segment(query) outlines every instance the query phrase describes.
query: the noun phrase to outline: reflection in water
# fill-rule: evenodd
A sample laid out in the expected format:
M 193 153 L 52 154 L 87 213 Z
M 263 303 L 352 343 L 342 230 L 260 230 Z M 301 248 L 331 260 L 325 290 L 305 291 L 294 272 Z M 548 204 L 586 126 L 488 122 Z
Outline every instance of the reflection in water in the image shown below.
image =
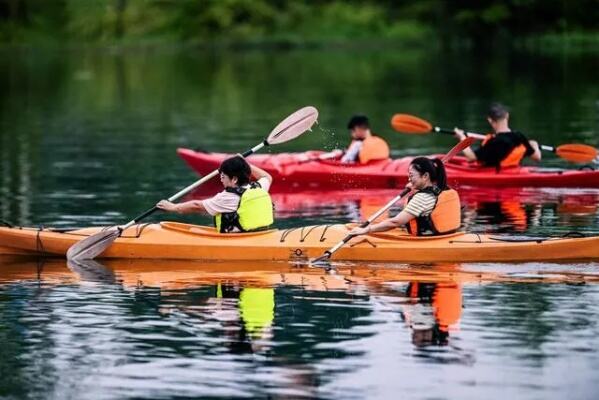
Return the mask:
M 455 330 L 461 316 L 462 300 L 461 288 L 457 283 L 449 282 L 438 282 L 432 283 L 410 282 L 406 290 L 406 296 L 411 300 L 409 305 L 405 305 L 402 315 L 413 331 L 412 341 L 416 346 L 437 345 L 447 345 L 450 330 Z
M 107 398 L 220 395 L 229 396 L 319 397 L 324 398 L 383 396 L 395 390 L 405 390 L 403 380 L 381 379 L 392 371 L 404 370 L 406 380 L 426 386 L 431 394 L 441 395 L 445 386 L 433 383 L 440 377 L 454 388 L 483 394 L 505 385 L 500 376 L 487 375 L 488 365 L 501 369 L 501 364 L 516 366 L 524 376 L 533 376 L 545 368 L 567 368 L 570 352 L 556 347 L 563 336 L 575 328 L 581 345 L 599 332 L 593 317 L 596 307 L 571 317 L 566 315 L 582 301 L 589 307 L 589 298 L 599 296 L 598 286 L 581 283 L 599 283 L 596 265 L 525 264 L 515 265 L 338 265 L 334 273 L 282 263 L 223 263 L 136 261 L 87 262 L 66 265 L 63 260 L 33 260 L 3 257 L 0 266 L 0 335 L 3 341 L 0 365 L 14 370 L 10 381 L 0 377 L 0 388 L 8 395 L 38 397 L 45 393 L 55 397 Z M 566 384 L 592 388 L 591 368 Z M 551 385 L 540 384 L 528 391 L 542 397 L 554 390 Z M 461 365 L 474 367 L 466 381 L 451 371 Z M 512 335 L 522 331 L 534 336 L 535 340 L 512 340 Z M 590 366 L 599 362 L 589 351 L 579 355 Z M 524 325 L 516 316 L 524 313 L 537 322 Z M 510 342 L 510 351 L 498 354 L 496 348 Z M 507 384 L 508 390 L 519 390 L 519 380 Z M 428 367 L 428 383 L 418 376 Z M 564 315 L 563 323 L 555 323 L 557 315 Z M 551 357 L 546 356 L 544 347 L 551 346 Z M 524 301 L 532 291 L 536 300 Z M 467 382 L 481 382 L 477 390 Z
M 466 126 L 473 130 L 487 126 L 482 116 L 490 100 L 499 98 L 513 106 L 516 126 L 540 141 L 550 143 L 592 141 L 596 94 L 593 86 L 595 70 L 592 56 L 583 54 L 552 57 L 516 52 L 486 55 L 486 66 L 481 65 L 479 54 L 448 54 L 417 50 L 402 54 L 365 51 L 358 58 L 353 51 L 228 52 L 186 51 L 177 52 L 57 52 L 5 50 L 0 62 L 0 217 L 21 225 L 84 226 L 117 223 L 194 181 L 196 177 L 175 155 L 176 146 L 204 147 L 212 151 L 239 152 L 263 137 L 279 120 L 300 105 L 313 104 L 321 110 L 321 125 L 312 133 L 279 148 L 275 151 L 322 149 L 346 146 L 348 139 L 345 127 L 347 117 L 359 109 L 371 116 L 373 130 L 391 142 L 395 155 L 439 153 L 455 142 L 452 138 L 439 135 L 409 136 L 390 132 L 389 116 L 404 110 L 434 120 L 442 126 Z M 281 100 L 282 90 L 294 94 L 293 104 Z M 298 226 L 301 217 L 296 214 L 282 223 Z M 460 87 L 462 102 L 447 87 Z M 566 166 L 562 161 L 549 158 L 543 162 Z M 327 217 L 340 219 L 330 210 L 324 210 Z M 542 66 L 531 70 L 521 65 Z M 302 64 L 302 74 L 293 72 Z M 453 61 L 459 68 L 447 68 Z M 360 97 L 353 93 L 359 86 Z
M 336 274 L 284 264 L 229 264 L 134 262 L 66 266 L 63 260 L 32 261 L 2 257 L 0 267 L 0 397 L 19 398 L 296 397 L 319 398 L 397 398 L 407 393 L 414 398 L 466 397 L 593 398 L 596 385 L 599 289 L 596 264 L 481 264 L 434 266 L 337 265 Z M 544 56 L 515 52 L 487 55 L 483 64 L 479 55 L 434 53 L 416 50 L 408 54 L 343 51 L 202 52 L 186 49 L 180 52 L 54 52 L 6 50 L 0 60 L 0 218 L 22 225 L 81 226 L 120 223 L 198 178 L 176 157 L 175 148 L 201 146 L 211 151 L 237 152 L 254 144 L 281 118 L 301 105 L 314 104 L 321 112 L 320 128 L 276 151 L 341 148 L 347 143 L 346 117 L 360 110 L 371 115 L 374 131 L 389 140 L 396 156 L 444 152 L 455 141 L 449 137 L 397 135 L 388 128 L 389 116 L 397 112 L 415 113 L 444 126 L 465 126 L 474 131 L 487 125 L 481 116 L 491 99 L 512 104 L 517 128 L 544 143 L 592 142 L 596 117 L 595 55 Z M 463 189 L 464 225 L 468 230 L 509 231 L 536 235 L 560 233 L 573 229 L 597 233 L 597 192 L 528 189 L 491 191 Z M 274 195 L 279 227 L 363 219 L 397 193 L 361 192 Z M 544 163 L 564 167 L 563 161 L 547 159 Z M 210 223 L 208 219 L 190 219 L 193 223 Z

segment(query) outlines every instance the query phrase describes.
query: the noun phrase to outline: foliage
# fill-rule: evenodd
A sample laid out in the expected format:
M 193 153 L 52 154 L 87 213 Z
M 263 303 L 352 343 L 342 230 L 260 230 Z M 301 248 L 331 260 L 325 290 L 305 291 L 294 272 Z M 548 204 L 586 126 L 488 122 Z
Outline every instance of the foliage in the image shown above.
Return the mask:
M 302 0 L 0 0 L 0 41 L 11 43 L 62 42 L 79 43 L 135 43 L 152 41 L 161 42 L 208 43 L 221 41 L 236 42 L 303 42 L 352 41 L 356 39 L 387 39 L 412 42 L 431 43 L 432 34 L 443 40 L 454 39 L 483 43 L 505 34 L 517 37 L 570 32 L 583 33 L 596 37 L 599 8 L 594 0 L 457 0 L 450 1 L 436 0 L 409 1 L 401 0 L 322 0 L 318 1 Z

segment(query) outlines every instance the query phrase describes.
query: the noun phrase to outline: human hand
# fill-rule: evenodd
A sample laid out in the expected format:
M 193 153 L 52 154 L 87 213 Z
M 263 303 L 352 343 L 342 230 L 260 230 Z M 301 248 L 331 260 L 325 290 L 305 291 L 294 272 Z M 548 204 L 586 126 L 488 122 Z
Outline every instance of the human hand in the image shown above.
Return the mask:
M 361 227 L 356 227 L 349 232 L 349 234 L 353 236 L 357 236 L 366 234 L 370 232 L 370 227 L 360 228 Z
M 160 200 L 156 205 L 156 207 L 162 210 L 171 212 L 172 211 L 176 211 L 177 207 L 177 205 L 167 200 Z
M 461 141 L 465 139 L 466 137 L 464 130 L 460 129 L 456 127 L 454 129 L 454 137 L 455 137 Z

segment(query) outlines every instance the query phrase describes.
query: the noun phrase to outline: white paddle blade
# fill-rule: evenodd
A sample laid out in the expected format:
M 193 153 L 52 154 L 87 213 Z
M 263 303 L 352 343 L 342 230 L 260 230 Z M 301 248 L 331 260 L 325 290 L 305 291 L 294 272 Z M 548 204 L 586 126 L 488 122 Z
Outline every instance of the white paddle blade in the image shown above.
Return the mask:
M 116 227 L 111 227 L 107 229 L 90 236 L 76 243 L 69 248 L 66 255 L 68 260 L 77 260 L 92 259 L 103 252 L 108 247 L 120 236 L 120 230 Z
M 315 107 L 307 106 L 295 112 L 287 117 L 274 128 L 266 140 L 267 140 L 268 144 L 278 144 L 286 142 L 299 136 L 311 128 L 318 118 L 318 111 Z

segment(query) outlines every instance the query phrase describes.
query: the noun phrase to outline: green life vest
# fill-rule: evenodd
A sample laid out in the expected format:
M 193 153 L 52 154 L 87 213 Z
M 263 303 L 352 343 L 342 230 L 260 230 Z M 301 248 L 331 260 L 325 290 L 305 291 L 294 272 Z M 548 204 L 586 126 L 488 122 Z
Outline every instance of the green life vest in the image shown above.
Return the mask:
M 260 183 L 252 182 L 247 188 L 239 187 L 224 189 L 228 192 L 236 194 L 240 196 L 240 201 L 237 210 L 234 212 L 224 213 L 215 215 L 215 225 L 217 230 L 221 233 L 226 233 L 231 232 L 236 228 L 243 232 L 258 230 L 267 228 L 274 222 L 273 211 L 273 204 L 270 196 L 268 192 L 260 187 Z

